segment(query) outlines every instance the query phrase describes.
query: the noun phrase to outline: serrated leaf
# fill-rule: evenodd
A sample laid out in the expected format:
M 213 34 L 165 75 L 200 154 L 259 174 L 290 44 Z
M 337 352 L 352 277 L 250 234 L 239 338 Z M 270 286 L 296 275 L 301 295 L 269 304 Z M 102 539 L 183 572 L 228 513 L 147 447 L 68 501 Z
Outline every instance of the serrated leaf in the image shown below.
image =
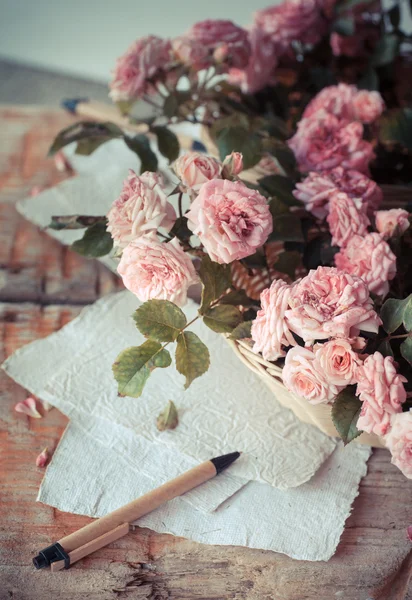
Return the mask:
M 220 297 L 231 285 L 230 265 L 222 265 L 211 260 L 209 256 L 205 255 L 202 259 L 199 271 L 199 275 L 203 285 L 201 305 L 199 311 L 201 315 L 207 310 L 212 302 Z
M 134 313 L 133 318 L 139 331 L 146 337 L 159 342 L 168 342 L 175 341 L 183 328 L 186 326 L 187 322 L 186 316 L 180 308 L 172 302 L 165 300 L 152 299 L 141 305 Z
M 408 332 L 412 327 L 412 294 L 402 300 L 391 298 L 385 301 L 381 309 L 380 314 L 384 328 L 387 333 L 392 333 L 398 329 L 403 323 Z
M 262 148 L 261 139 L 255 134 L 241 127 L 227 127 L 218 133 L 217 138 L 217 144 L 221 160 L 234 151 L 242 153 L 244 169 L 249 169 L 258 163 L 262 156 Z
M 236 326 L 229 336 L 229 339 L 234 340 L 238 340 L 247 338 L 251 338 L 251 329 L 253 321 L 245 321 Z
M 141 161 L 140 173 L 145 173 L 143 172 L 149 171 L 156 172 L 158 165 L 158 161 L 156 155 L 151 148 L 149 140 L 145 134 L 139 134 L 133 137 L 124 137 L 125 141 L 130 150 L 131 150 L 137 154 Z
M 381 118 L 379 124 L 379 138 L 384 143 L 398 143 L 404 146 L 410 150 L 412 150 L 412 109 L 408 108 L 402 108 L 384 114 Z
M 384 357 L 389 356 L 394 357 L 394 354 L 390 344 L 390 340 L 383 340 L 379 345 L 377 349 L 377 351 L 381 353 Z
M 400 351 L 402 355 L 405 360 L 412 364 L 412 337 L 409 337 L 405 339 L 400 346 Z
M 49 150 L 48 155 L 52 156 L 62 148 L 71 143 L 91 138 L 95 140 L 99 139 L 103 143 L 114 138 L 123 137 L 123 131 L 114 124 L 109 122 L 103 123 L 84 121 L 86 122 L 79 122 L 68 127 L 59 132 Z
M 98 148 L 103 144 L 107 142 L 109 138 L 98 138 L 93 137 L 78 141 L 75 150 L 75 154 L 79 155 L 88 156 L 90 155 Z
M 180 106 L 186 102 L 191 98 L 191 93 L 184 91 L 178 91 L 176 90 L 166 98 L 163 107 L 163 113 L 166 117 L 171 118 L 178 115 L 179 113 Z
M 278 198 L 273 198 L 269 203 L 270 212 L 271 212 L 273 220 L 273 230 L 268 239 L 268 241 L 287 241 L 304 242 L 301 221 L 295 214 L 291 213 L 289 207 L 282 202 Z
M 295 188 L 295 182 L 289 178 L 279 175 L 270 175 L 258 180 L 259 185 L 272 196 L 275 197 L 283 203 L 289 206 L 298 206 L 302 204 L 294 197 L 292 192 Z
M 253 305 L 254 301 L 250 298 L 249 298 L 244 290 L 233 290 L 227 294 L 220 299 L 219 303 L 220 305 L 224 304 L 228 304 L 236 306 L 240 305 L 246 307 Z
M 167 405 L 165 409 L 158 415 L 156 423 L 157 429 L 160 431 L 171 430 L 176 428 L 178 424 L 178 413 L 175 404 L 170 400 Z
M 242 315 L 237 307 L 229 305 L 219 305 L 208 310 L 205 314 L 203 319 L 205 324 L 214 331 L 218 333 L 230 333 L 239 324 L 242 319 Z
M 92 257 L 97 258 L 109 254 L 113 246 L 113 240 L 110 233 L 106 231 L 106 219 L 102 222 L 98 222 L 87 228 L 82 238 L 74 242 L 71 246 L 72 249 L 83 256 Z
M 361 412 L 362 404 L 355 394 L 355 386 L 349 386 L 340 392 L 333 403 L 331 412 L 334 425 L 345 445 L 357 437 L 362 433 L 357 427 L 357 422 Z
M 179 141 L 175 133 L 168 128 L 164 126 L 154 126 L 150 129 L 156 136 L 159 150 L 161 154 L 165 157 L 171 162 L 177 159 L 179 155 L 180 147 Z
M 118 390 L 120 395 L 125 396 L 125 395 L 136 398 L 140 396 L 151 373 L 156 367 L 165 368 L 171 364 L 171 358 L 169 352 L 162 348 L 161 344 L 152 340 L 148 340 L 140 346 L 128 348 L 119 354 L 112 367 L 113 373 L 115 378 L 118 383 Z
M 412 295 L 411 293 L 404 301 L 404 305 L 403 324 L 407 332 L 408 332 L 412 331 Z
M 51 223 L 47 227 L 54 230 L 67 230 L 82 229 L 90 226 L 96 223 L 101 222 L 106 222 L 106 217 L 99 216 L 79 215 L 66 215 L 62 216 L 52 216 Z
M 176 357 L 176 367 L 179 373 L 186 377 L 185 390 L 190 386 L 194 379 L 201 376 L 208 370 L 210 363 L 210 357 L 209 352 L 205 344 L 201 341 L 197 335 L 189 331 L 185 331 L 177 338 Z
M 400 38 L 394 32 L 389 34 L 385 34 L 381 37 L 376 46 L 371 61 L 371 66 L 380 67 L 392 63 L 398 54 L 400 45 Z
M 302 264 L 301 257 L 301 253 L 297 251 L 285 251 L 280 254 L 274 266 L 276 270 L 286 274 L 294 281 L 296 270 Z

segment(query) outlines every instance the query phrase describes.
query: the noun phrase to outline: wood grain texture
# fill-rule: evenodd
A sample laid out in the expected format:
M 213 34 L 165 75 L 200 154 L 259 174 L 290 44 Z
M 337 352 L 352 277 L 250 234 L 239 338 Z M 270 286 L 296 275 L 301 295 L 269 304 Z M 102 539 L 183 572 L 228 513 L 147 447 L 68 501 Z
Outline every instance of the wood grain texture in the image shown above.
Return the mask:
M 55 448 L 68 420 L 53 408 L 43 419 L 33 420 L 13 411 L 14 404 L 28 395 L 4 374 L 0 372 L 0 479 L 1 483 L 0 558 L 0 600 L 113 600 L 117 598 L 164 600 L 336 600 L 367 600 L 373 589 L 382 588 L 410 551 L 405 528 L 412 522 L 411 505 L 412 486 L 390 462 L 388 452 L 375 450 L 336 554 L 327 564 L 296 561 L 276 553 L 242 548 L 209 546 L 140 528 L 76 564 L 69 572 L 53 573 L 33 570 L 30 559 L 38 550 L 89 522 L 88 518 L 63 513 L 34 501 L 44 472 L 34 466 L 36 457 L 44 447 Z M 3 286 L 0 290 L 1 360 L 23 345 L 57 330 L 80 312 L 81 305 L 92 302 L 99 296 L 119 288 L 116 279 L 95 262 L 77 257 L 26 222 L 14 212 L 13 202 L 24 196 L 34 183 L 51 184 L 58 178 L 51 161 L 43 157 L 55 132 L 71 120 L 61 112 L 27 108 L 0 108 L 0 219 L 0 263 Z M 405 590 L 404 600 L 412 600 L 412 591 Z

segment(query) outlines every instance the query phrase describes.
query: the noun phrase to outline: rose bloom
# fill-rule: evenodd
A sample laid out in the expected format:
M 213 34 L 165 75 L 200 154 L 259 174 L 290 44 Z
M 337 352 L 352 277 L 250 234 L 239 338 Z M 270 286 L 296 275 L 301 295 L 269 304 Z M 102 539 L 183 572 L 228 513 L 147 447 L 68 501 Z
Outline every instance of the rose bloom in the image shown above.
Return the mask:
M 178 177 L 184 186 L 190 190 L 197 192 L 205 182 L 214 179 L 219 178 L 221 174 L 222 166 L 218 160 L 204 154 L 195 152 L 189 152 L 179 157 L 174 163 L 173 167 Z
M 315 0 L 286 0 L 280 4 L 257 11 L 254 16 L 254 23 L 270 36 L 277 47 L 282 51 L 287 50 L 292 41 L 298 40 L 304 44 L 316 44 L 324 34 L 326 30 L 327 21 L 323 16 L 317 1 Z
M 388 432 L 392 415 L 401 412 L 401 407 L 406 398 L 406 393 L 403 383 L 407 381 L 405 377 L 398 374 L 395 367 L 394 360 L 391 356 L 383 357 L 382 353 L 376 352 L 372 355 L 368 356 L 357 372 L 358 383 L 356 393 L 362 402 L 362 408 L 357 424 L 358 429 L 379 435 L 384 435 Z
M 392 209 L 388 210 L 377 211 L 375 215 L 375 225 L 378 232 L 386 239 L 391 237 L 396 234 L 402 235 L 410 226 L 409 213 L 403 209 Z
M 358 366 L 362 364 L 359 355 L 353 349 L 352 340 L 344 338 L 337 338 L 321 344 L 316 344 L 314 348 L 316 359 L 320 370 L 324 375 L 327 381 L 335 385 L 341 386 L 345 386 L 356 383 L 356 373 Z
M 385 438 L 385 444 L 392 454 L 392 464 L 398 467 L 407 478 L 412 479 L 412 410 L 399 413 L 393 416 L 391 420 L 391 428 L 388 434 Z
M 328 403 L 333 401 L 342 388 L 335 385 L 330 381 L 325 376 L 315 358 L 314 352 L 310 349 L 296 346 L 287 352 L 286 357 L 285 364 L 282 370 L 282 377 L 285 387 L 294 394 L 307 400 L 312 404 Z
M 243 157 L 242 153 L 236 152 L 232 152 L 231 154 L 226 156 L 222 164 L 222 173 L 226 178 L 230 178 L 235 176 L 239 174 L 239 173 L 243 171 Z
M 241 182 L 234 182 L 227 180 L 213 180 L 204 184 L 201 188 L 199 194 L 192 204 L 190 209 L 186 214 L 189 229 L 198 236 L 212 260 L 221 263 L 228 263 L 253 254 L 267 239 L 273 228 L 272 217 L 266 199 L 255 190 L 249 188 Z
M 309 103 L 306 107 L 303 113 L 303 118 L 307 118 L 312 116 L 321 110 L 328 112 L 341 119 L 353 120 L 354 116 L 354 112 L 352 104 L 356 95 L 357 90 L 355 86 L 342 83 L 340 84 L 323 88 Z
M 185 36 L 181 36 L 172 40 L 172 51 L 177 60 L 196 71 L 204 69 L 211 65 L 211 61 L 208 48 L 202 44 Z
M 340 166 L 346 169 L 354 169 L 364 173 L 368 173 L 368 166 L 374 155 L 373 148 L 370 143 L 362 139 L 363 133 L 363 127 L 361 123 L 341 120 L 322 109 L 310 118 L 305 118 L 300 121 L 296 133 L 288 142 L 295 155 L 301 171 L 324 171 Z
M 260 299 L 262 308 L 258 311 L 257 316 L 252 325 L 251 334 L 254 344 L 253 351 L 261 354 L 267 360 L 273 361 L 286 355 L 284 347 L 295 346 L 296 342 L 292 334 L 287 325 L 285 318 L 285 312 L 288 308 L 288 302 L 290 294 L 291 286 L 282 280 L 274 280 L 270 287 L 264 290 L 261 294 Z
M 355 235 L 350 238 L 346 246 L 339 251 L 335 256 L 335 264 L 338 269 L 359 277 L 368 285 L 370 291 L 380 296 L 385 297 L 389 290 L 389 282 L 396 276 L 396 257 L 387 243 L 378 233 L 373 232 L 365 236 Z
M 139 176 L 130 168 L 128 177 L 124 182 L 121 194 L 114 202 L 107 215 L 108 223 L 107 229 L 110 233 L 116 246 L 123 249 L 127 244 L 138 237 L 145 235 L 162 227 L 169 231 L 172 227 L 176 219 L 176 214 L 172 205 L 168 202 L 164 187 L 164 181 L 160 174 L 146 172 Z
M 247 66 L 250 54 L 250 46 L 247 31 L 228 20 L 215 20 L 209 19 L 194 24 L 187 33 L 187 37 L 197 42 L 205 47 L 212 53 L 216 51 L 220 46 L 224 46 L 225 59 L 230 67 L 242 69 Z
M 134 42 L 129 48 L 124 55 L 117 59 L 116 65 L 113 74 L 113 79 L 110 85 L 110 95 L 113 101 L 126 101 L 136 99 L 148 93 L 153 93 L 153 86 L 147 81 L 158 75 L 160 71 L 164 71 L 167 65 L 170 61 L 171 45 L 169 40 L 164 40 L 155 36 L 146 36 Z
M 385 108 L 384 102 L 379 92 L 375 91 L 359 90 L 355 96 L 353 102 L 353 106 L 355 117 L 358 120 L 364 123 L 371 123 L 377 119 L 381 115 Z
M 361 235 L 367 234 L 370 221 L 364 212 L 362 212 L 362 200 L 358 198 L 352 198 L 343 192 L 336 192 L 331 195 L 328 206 L 329 212 L 327 219 L 332 237 L 332 244 L 342 247 L 346 245 L 351 237 L 356 234 Z
M 258 27 L 253 27 L 249 32 L 249 39 L 251 47 L 251 52 L 247 66 L 243 69 L 235 69 L 233 68 L 229 70 L 229 82 L 240 87 L 243 93 L 253 94 L 273 82 L 273 72 L 277 64 L 277 58 L 273 41 L 263 30 Z
M 342 272 L 335 268 L 321 266 L 315 270 L 311 270 L 308 275 L 293 286 L 289 301 L 290 308 L 285 314 L 289 328 L 306 342 L 311 343 L 315 340 L 326 339 L 332 337 L 342 337 L 347 338 L 358 335 L 360 330 L 377 333 L 381 321 L 373 308 L 373 304 L 367 287 L 363 280 L 358 277 Z
M 182 307 L 187 301 L 187 290 L 192 285 L 198 283 L 198 277 L 190 258 L 181 248 L 176 237 L 168 243 L 161 243 L 153 236 L 145 236 L 130 243 L 123 251 L 117 270 L 121 277 L 126 288 L 136 295 L 139 300 L 144 301 L 151 299 L 162 299 L 171 301 Z

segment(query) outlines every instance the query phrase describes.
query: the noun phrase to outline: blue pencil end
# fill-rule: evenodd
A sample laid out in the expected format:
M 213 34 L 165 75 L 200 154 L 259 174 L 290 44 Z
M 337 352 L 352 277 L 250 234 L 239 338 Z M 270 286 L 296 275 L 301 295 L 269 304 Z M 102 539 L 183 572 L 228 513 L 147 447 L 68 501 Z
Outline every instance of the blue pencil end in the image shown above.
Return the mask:
M 87 98 L 75 98 L 71 99 L 65 99 L 61 101 L 61 106 L 66 110 L 72 114 L 76 114 L 77 106 L 80 103 L 88 102 L 90 100 Z

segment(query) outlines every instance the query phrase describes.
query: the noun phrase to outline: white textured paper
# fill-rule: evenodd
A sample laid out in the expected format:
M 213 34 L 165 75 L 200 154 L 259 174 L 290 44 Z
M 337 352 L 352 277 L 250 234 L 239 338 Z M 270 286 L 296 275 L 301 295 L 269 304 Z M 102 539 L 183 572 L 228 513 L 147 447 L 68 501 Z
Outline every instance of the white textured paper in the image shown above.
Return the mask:
M 159 532 L 170 533 L 204 543 L 223 545 L 238 545 L 281 552 L 297 559 L 315 561 L 328 560 L 334 553 L 354 499 L 358 494 L 359 481 L 366 473 L 366 463 L 371 449 L 354 443 L 344 448 L 340 445 L 311 480 L 298 488 L 282 491 L 266 484 L 250 482 L 212 513 L 203 513 L 192 508 L 181 498 L 177 498 L 139 520 L 137 524 Z M 64 511 L 96 517 L 102 516 L 152 489 L 155 481 L 143 476 L 137 478 L 130 466 L 83 432 L 72 423 L 65 432 L 41 485 L 38 500 Z M 209 481 L 198 489 L 207 488 Z
M 222 336 L 211 331 L 200 320 L 190 327 L 209 347 L 211 358 L 211 365 L 207 373 L 194 381 L 187 391 L 183 390 L 184 379 L 173 366 L 166 369 L 156 369 L 152 374 L 140 398 L 119 398 L 111 367 L 120 351 L 128 347 L 141 344 L 144 340 L 131 317 L 139 302 L 130 292 L 121 292 L 101 299 L 58 332 L 19 350 L 3 366 L 11 376 L 31 391 L 59 408 L 71 418 L 74 410 L 80 410 L 91 416 L 95 415 L 111 423 L 119 424 L 150 441 L 157 441 L 198 461 L 237 450 L 243 452 L 243 456 L 231 469 L 232 475 L 268 483 L 283 489 L 300 485 L 310 479 L 334 448 L 337 442 L 313 426 L 300 422 L 292 412 L 279 404 L 260 378 L 241 363 Z M 164 408 L 169 400 L 173 400 L 179 410 L 179 425 L 174 431 L 158 432 L 154 419 Z M 197 306 L 190 300 L 185 309 L 188 321 L 197 315 Z

